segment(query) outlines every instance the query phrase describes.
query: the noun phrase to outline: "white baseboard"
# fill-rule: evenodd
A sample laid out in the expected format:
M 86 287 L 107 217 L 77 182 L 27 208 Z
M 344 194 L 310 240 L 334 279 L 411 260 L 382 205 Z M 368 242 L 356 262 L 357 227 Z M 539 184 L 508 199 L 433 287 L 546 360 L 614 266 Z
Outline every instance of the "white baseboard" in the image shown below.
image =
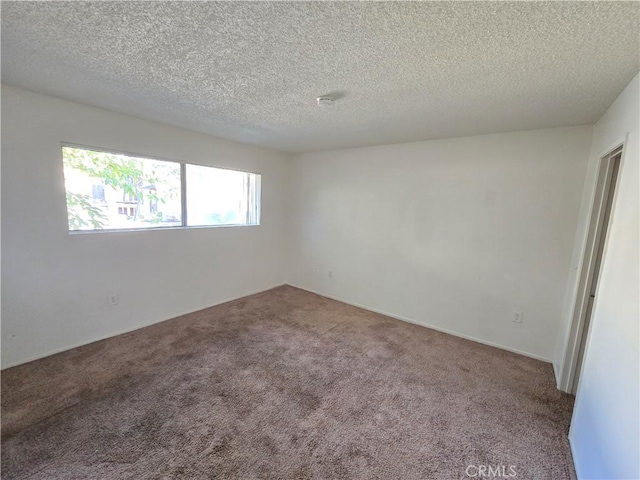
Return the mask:
M 284 285 L 286 284 L 279 284 L 267 288 L 254 291 L 238 296 L 224 299 L 218 302 L 197 309 L 182 313 L 177 314 L 165 319 L 141 324 L 122 330 L 88 341 L 74 344 L 53 350 L 13 362 L 8 362 L 2 365 L 1 369 L 3 370 L 43 358 L 76 348 L 120 335 L 128 333 L 175 318 L 186 315 L 242 298 L 264 292 Z
M 552 360 L 538 355 L 499 344 L 451 330 L 445 329 L 441 327 L 432 325 L 425 322 L 405 317 L 357 303 L 346 300 L 342 298 L 323 293 L 304 287 L 288 283 L 292 287 L 297 288 L 343 303 L 406 322 L 422 326 L 444 333 L 507 351 L 552 364 Z
M 292 284 L 287 284 L 293 287 L 303 290 L 350 305 L 406 322 L 418 325 L 458 337 L 518 354 L 549 363 L 552 363 L 550 359 L 482 339 L 432 325 L 425 322 L 401 316 L 388 312 L 363 305 L 338 297 L 329 295 L 303 287 Z M 169 318 L 157 321 L 141 324 L 122 330 L 85 342 L 74 344 L 16 361 L 7 363 L 2 365 L 2 370 L 40 359 L 75 348 L 124 334 L 178 317 L 216 306 L 248 296 L 264 292 L 284 285 L 283 283 L 266 288 L 250 292 L 243 295 L 224 299 L 213 304 L 207 305 L 197 309 L 175 315 Z M 557 377 L 554 364 L 554 371 Z
M 557 367 L 555 362 L 552 362 L 553 369 L 556 382 L 556 387 L 560 390 L 562 390 L 562 388 L 560 388 L 561 379 L 559 370 L 557 369 L 560 367 Z
M 575 472 L 576 474 L 576 478 L 579 480 L 580 478 L 578 474 L 578 467 L 575 452 L 574 446 L 572 440 L 571 434 L 569 434 L 568 439 L 570 447 L 571 454 Z

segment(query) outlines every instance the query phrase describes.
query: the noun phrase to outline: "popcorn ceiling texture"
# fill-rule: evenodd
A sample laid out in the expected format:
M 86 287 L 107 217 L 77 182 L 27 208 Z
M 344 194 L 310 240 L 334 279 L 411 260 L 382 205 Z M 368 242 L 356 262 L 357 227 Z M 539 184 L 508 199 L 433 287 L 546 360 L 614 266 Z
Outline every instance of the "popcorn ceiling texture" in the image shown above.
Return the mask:
M 2 2 L 2 81 L 11 85 L 247 143 L 290 151 L 308 151 L 590 123 L 597 120 L 639 69 L 639 2 L 189 2 Z M 317 96 L 332 93 L 341 99 L 331 108 L 319 109 L 314 102 Z

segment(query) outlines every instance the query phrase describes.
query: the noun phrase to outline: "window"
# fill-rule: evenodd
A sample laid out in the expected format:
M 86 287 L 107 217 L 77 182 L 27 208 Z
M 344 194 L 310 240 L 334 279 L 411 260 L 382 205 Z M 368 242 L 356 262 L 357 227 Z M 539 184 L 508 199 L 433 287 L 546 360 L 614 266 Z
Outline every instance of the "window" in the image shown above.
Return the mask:
M 260 174 L 147 158 L 70 146 L 62 147 L 69 231 L 89 231 L 197 226 L 235 226 L 259 224 Z
M 187 193 L 186 197 L 187 213 L 187 224 L 191 226 L 214 225 L 248 225 L 257 224 L 257 204 L 255 200 L 256 180 L 257 175 L 244 172 L 186 164 Z

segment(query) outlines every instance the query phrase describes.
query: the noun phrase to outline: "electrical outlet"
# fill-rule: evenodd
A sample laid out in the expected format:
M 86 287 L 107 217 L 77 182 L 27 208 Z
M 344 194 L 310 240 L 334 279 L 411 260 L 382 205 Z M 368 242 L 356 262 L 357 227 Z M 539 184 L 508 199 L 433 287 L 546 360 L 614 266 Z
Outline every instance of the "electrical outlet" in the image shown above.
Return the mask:
M 328 277 L 331 278 L 333 278 L 333 271 L 329 271 L 328 273 Z
M 313 268 L 313 273 L 316 275 L 320 274 L 319 273 L 319 267 L 315 266 Z
M 523 323 L 523 312 L 521 311 L 514 311 L 512 321 L 515 323 Z
M 113 293 L 108 295 L 108 303 L 110 306 L 114 306 L 118 304 L 119 302 L 119 297 L 117 293 Z

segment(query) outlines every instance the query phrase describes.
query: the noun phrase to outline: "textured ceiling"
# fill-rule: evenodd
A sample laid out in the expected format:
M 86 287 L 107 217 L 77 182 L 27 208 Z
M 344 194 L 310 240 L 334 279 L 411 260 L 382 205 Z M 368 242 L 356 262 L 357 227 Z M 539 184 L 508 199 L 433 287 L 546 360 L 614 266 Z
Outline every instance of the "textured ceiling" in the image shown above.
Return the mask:
M 639 69 L 639 2 L 291 2 L 2 2 L 2 81 L 8 84 L 242 142 L 290 151 L 319 150 L 589 123 L 596 121 Z M 331 108 L 316 107 L 314 98 L 325 93 L 340 97 Z

